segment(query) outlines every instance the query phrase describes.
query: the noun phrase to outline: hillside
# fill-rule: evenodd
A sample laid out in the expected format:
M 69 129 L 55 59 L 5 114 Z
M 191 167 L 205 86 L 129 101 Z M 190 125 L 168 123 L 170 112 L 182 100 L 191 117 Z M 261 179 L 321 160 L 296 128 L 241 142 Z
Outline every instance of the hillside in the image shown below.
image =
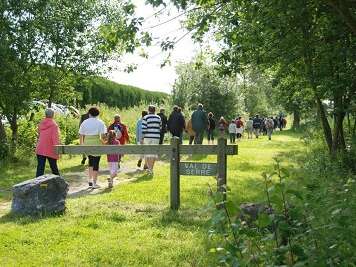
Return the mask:
M 93 77 L 88 80 L 76 88 L 82 93 L 82 105 L 90 104 L 103 103 L 107 104 L 108 106 L 122 108 L 127 108 L 139 105 L 145 103 L 145 104 L 150 103 L 161 104 L 167 98 L 168 94 L 160 92 L 149 91 L 133 86 L 120 84 L 109 80 L 102 77 Z

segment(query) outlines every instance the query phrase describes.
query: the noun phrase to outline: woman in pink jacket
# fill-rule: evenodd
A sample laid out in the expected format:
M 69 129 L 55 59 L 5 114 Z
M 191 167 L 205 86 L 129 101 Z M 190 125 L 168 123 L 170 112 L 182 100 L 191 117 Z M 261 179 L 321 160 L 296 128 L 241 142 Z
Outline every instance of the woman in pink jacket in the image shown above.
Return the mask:
M 39 137 L 36 149 L 36 153 L 38 162 L 37 168 L 36 177 L 43 175 L 45 169 L 46 159 L 48 159 L 49 164 L 53 174 L 59 175 L 58 167 L 57 166 L 57 162 L 59 155 L 55 153 L 54 146 L 59 144 L 59 127 L 53 119 L 54 115 L 54 110 L 49 108 L 45 110 L 45 116 L 46 118 L 41 121 L 38 127 Z

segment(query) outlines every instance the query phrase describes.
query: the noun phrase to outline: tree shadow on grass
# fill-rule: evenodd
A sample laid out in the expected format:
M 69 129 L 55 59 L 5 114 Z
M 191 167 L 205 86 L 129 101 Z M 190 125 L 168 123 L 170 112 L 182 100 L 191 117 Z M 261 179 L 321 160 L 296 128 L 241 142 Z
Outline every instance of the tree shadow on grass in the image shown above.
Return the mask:
M 87 166 L 85 165 L 80 165 L 82 164 L 74 166 L 73 166 L 60 169 L 61 174 L 62 173 L 73 172 L 82 172 L 86 170 L 87 168 Z
M 277 158 L 281 160 L 282 163 L 283 161 L 283 159 L 288 159 L 288 161 L 292 161 L 294 162 L 301 163 L 302 164 L 305 158 L 305 152 L 298 150 L 292 150 L 294 151 L 290 151 L 282 152 L 278 153 Z
M 184 229 L 195 227 L 204 228 L 208 229 L 208 225 L 207 222 L 209 218 L 208 214 L 200 212 L 199 210 L 185 209 L 181 209 L 177 211 L 167 209 L 162 212 L 161 216 L 156 220 L 152 221 L 153 226 L 158 228 L 173 227 L 171 226 L 178 227 Z
M 134 181 L 131 182 L 136 183 L 137 183 L 145 181 L 149 181 L 153 179 L 153 175 L 152 174 L 144 173 L 140 176 L 137 176 Z
M 40 221 L 44 219 L 53 218 L 59 218 L 65 215 L 65 211 L 54 213 L 40 213 L 33 215 L 20 214 L 12 213 L 11 211 L 1 217 L 0 218 L 0 224 L 13 223 L 20 225 L 26 225 L 39 222 Z
M 125 171 L 125 175 L 129 176 L 130 177 L 135 177 L 139 175 L 144 173 L 144 170 L 140 169 L 133 169 L 133 170 L 126 172 Z
M 265 165 L 253 163 L 248 162 L 244 161 L 246 162 L 240 162 L 237 164 L 231 165 L 233 164 L 229 164 L 229 170 L 235 170 L 243 172 L 249 172 L 254 171 L 252 172 L 262 173 L 262 172 L 267 170 L 273 168 L 273 166 L 269 164 L 263 164 Z
M 187 160 L 191 160 L 198 161 L 205 159 L 209 156 L 205 154 L 192 154 L 194 155 L 189 155 L 187 159 Z

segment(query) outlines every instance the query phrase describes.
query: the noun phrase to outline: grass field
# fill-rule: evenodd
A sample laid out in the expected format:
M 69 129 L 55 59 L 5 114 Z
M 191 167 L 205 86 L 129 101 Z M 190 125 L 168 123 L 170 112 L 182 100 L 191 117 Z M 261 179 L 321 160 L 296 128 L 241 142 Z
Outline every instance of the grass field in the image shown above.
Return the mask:
M 208 202 L 208 183 L 215 187 L 215 179 L 207 177 L 181 177 L 181 209 L 177 212 L 169 211 L 169 163 L 163 160 L 157 164 L 153 179 L 141 172 L 125 173 L 118 179 L 126 182 L 117 185 L 113 190 L 103 190 L 96 194 L 86 194 L 69 198 L 67 202 L 67 211 L 64 215 L 44 218 L 17 218 L 9 214 L 9 201 L 11 197 L 9 190 L 14 183 L 34 177 L 34 166 L 4 166 L 0 170 L 0 266 L 216 266 L 214 254 L 208 253 L 212 241 L 208 240 L 209 214 L 204 209 Z M 245 139 L 239 143 L 239 155 L 228 158 L 228 185 L 231 189 L 228 198 L 237 204 L 243 202 L 264 200 L 261 172 L 273 170 L 273 158 L 280 154 L 284 164 L 293 165 L 295 157 L 305 149 L 297 134 L 287 131 L 275 133 L 271 142 L 266 137 L 250 140 Z M 60 166 L 63 176 L 85 170 L 80 164 L 80 157 L 65 156 L 60 161 Z M 123 166 L 134 167 L 136 159 L 125 157 Z M 205 158 L 200 157 L 199 161 L 214 161 L 216 157 L 210 156 Z M 75 175 L 67 179 L 74 183 Z M 99 178 L 103 181 L 107 178 L 104 175 Z

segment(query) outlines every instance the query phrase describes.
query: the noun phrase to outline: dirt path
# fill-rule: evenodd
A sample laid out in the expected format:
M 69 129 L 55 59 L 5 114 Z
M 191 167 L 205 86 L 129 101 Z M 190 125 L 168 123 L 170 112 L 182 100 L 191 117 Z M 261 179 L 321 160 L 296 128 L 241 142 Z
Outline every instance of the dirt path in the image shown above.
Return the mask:
M 99 194 L 108 191 L 112 191 L 108 187 L 107 179 L 109 176 L 109 169 L 104 169 L 99 172 L 98 180 L 97 184 L 101 187 L 97 189 L 93 189 L 88 187 L 88 176 L 87 171 L 81 172 L 70 172 L 65 174 L 64 176 L 66 180 L 69 184 L 69 188 L 68 197 L 70 198 L 74 198 L 89 194 L 92 195 Z M 118 175 L 114 180 L 114 187 L 124 183 L 127 183 L 135 181 L 138 179 L 137 176 L 143 175 L 146 173 L 141 169 L 137 169 L 129 167 L 122 167 Z
M 107 179 L 109 176 L 109 170 L 104 168 L 99 173 L 98 180 L 98 184 L 101 188 L 93 189 L 88 187 L 88 176 L 87 171 L 67 172 L 62 175 L 69 184 L 68 198 L 76 198 L 81 197 L 87 195 L 92 195 L 99 194 L 112 191 L 108 187 Z M 129 166 L 125 166 L 121 168 L 117 178 L 114 179 L 114 187 L 124 183 L 128 183 L 136 181 L 140 176 L 145 175 L 145 171 Z M 7 212 L 11 209 L 11 201 L 0 201 L 0 214 L 3 214 Z

